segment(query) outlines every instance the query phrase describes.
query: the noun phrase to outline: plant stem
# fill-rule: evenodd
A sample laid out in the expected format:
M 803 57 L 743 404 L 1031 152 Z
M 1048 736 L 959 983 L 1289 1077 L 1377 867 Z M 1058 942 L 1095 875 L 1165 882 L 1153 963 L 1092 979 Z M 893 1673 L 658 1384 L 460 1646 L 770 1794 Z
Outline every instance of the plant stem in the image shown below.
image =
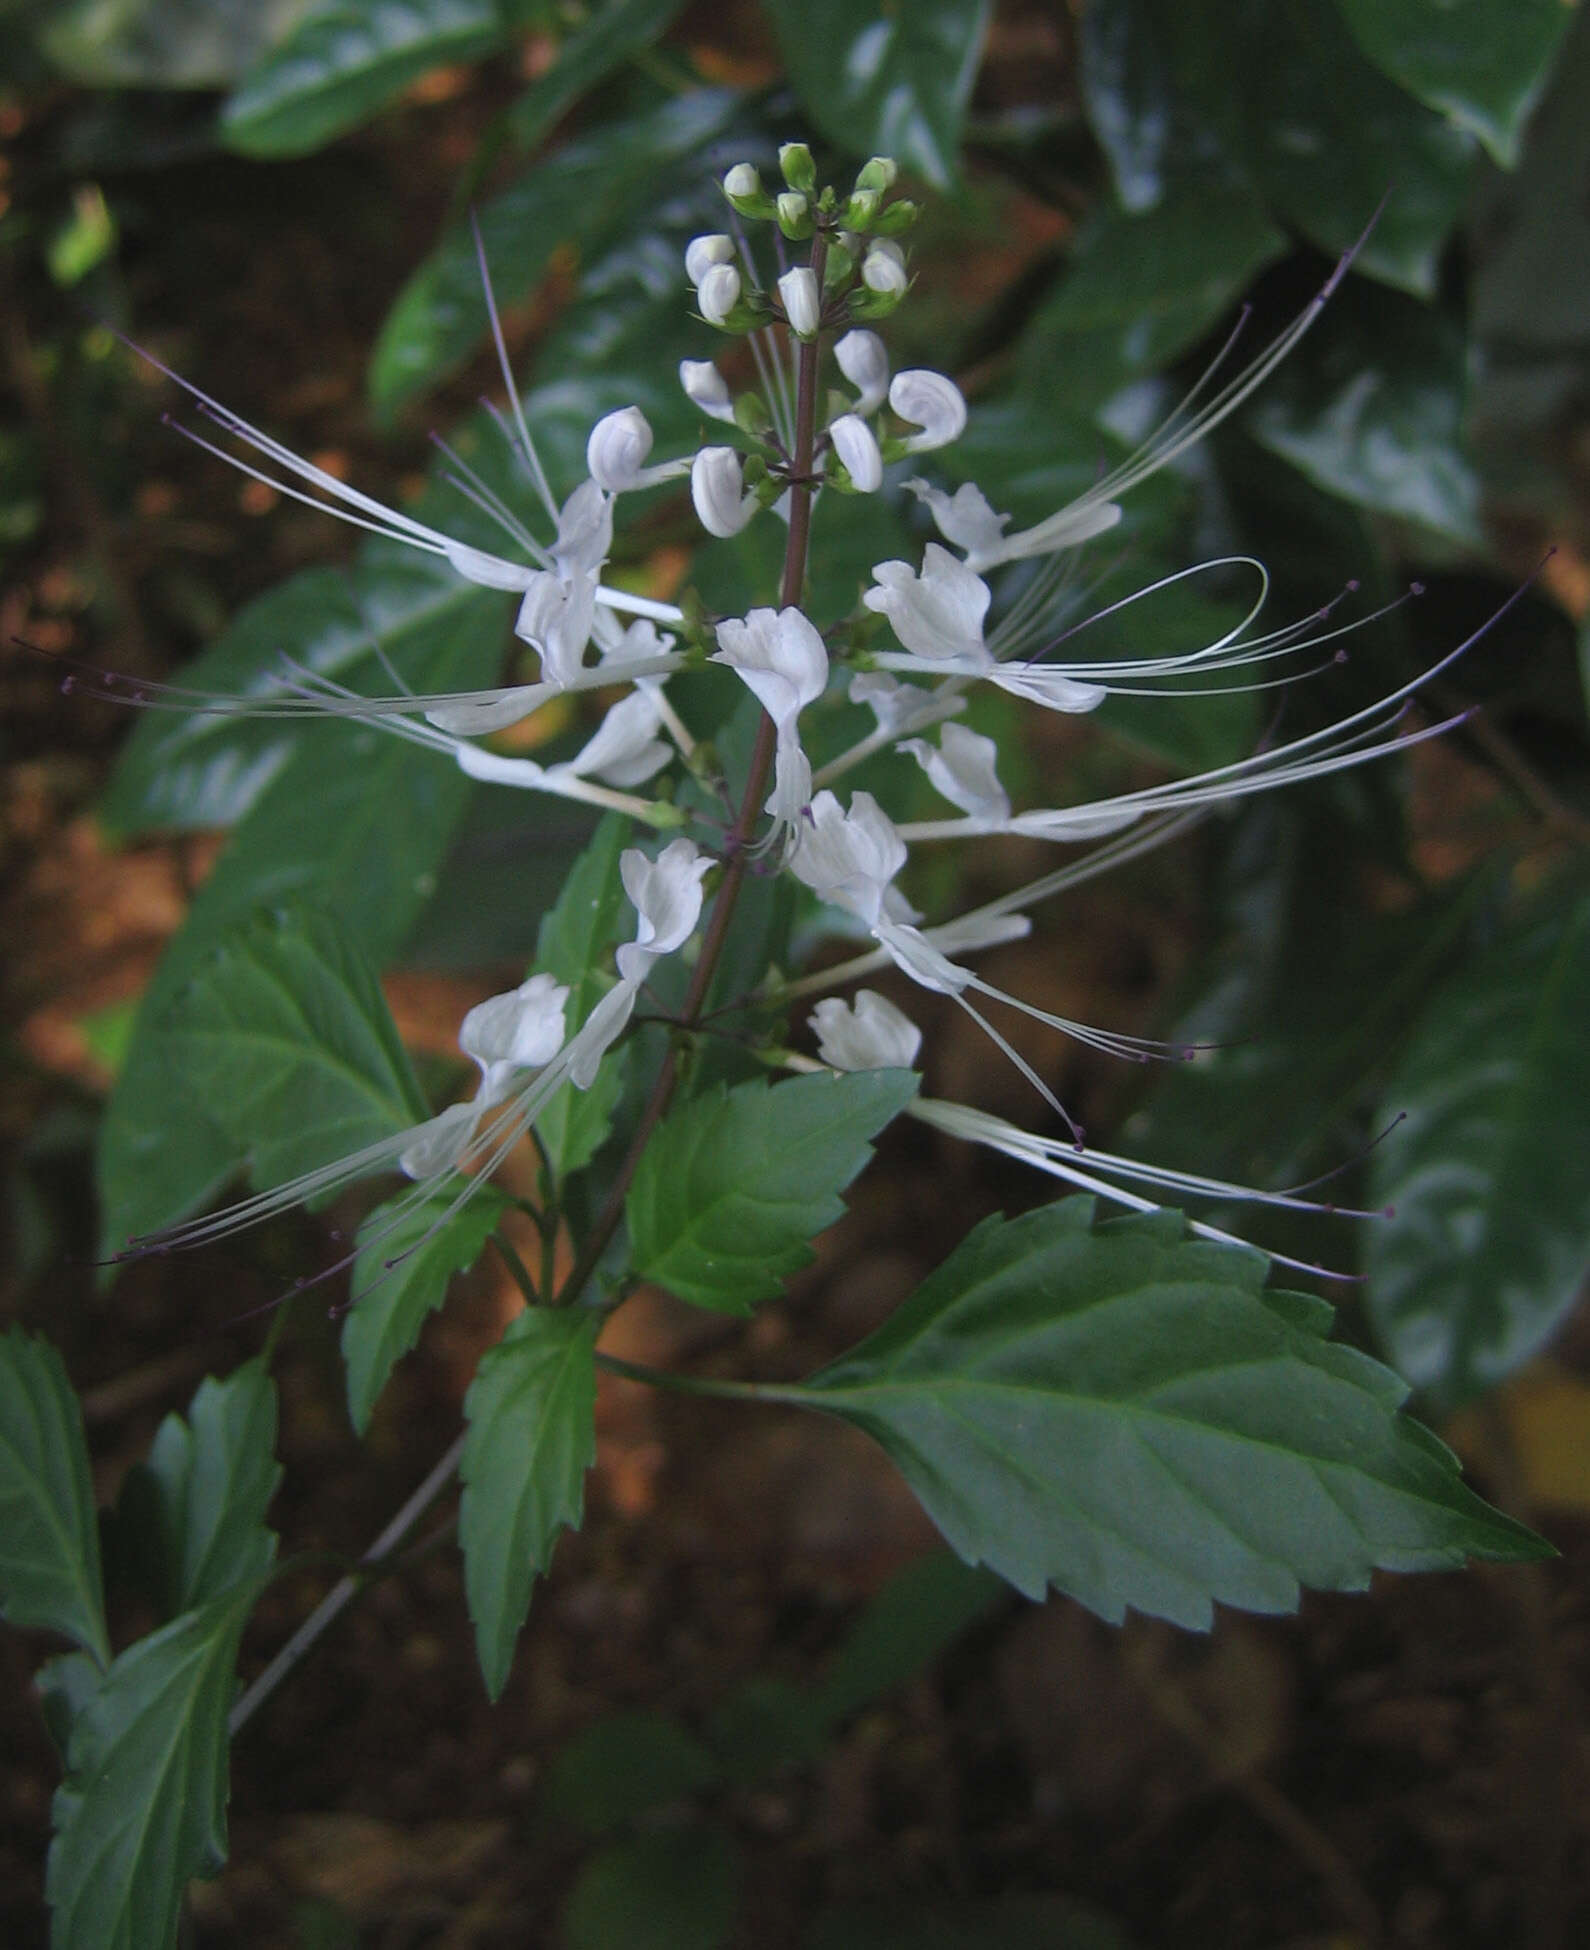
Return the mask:
M 728 1399 L 765 1401 L 779 1398 L 781 1392 L 776 1386 L 703 1378 L 651 1367 L 597 1351 L 594 1357 L 598 1367 L 625 1378 L 674 1392 Z
M 735 820 L 725 841 L 725 877 L 718 891 L 678 1024 L 687 1031 L 699 1025 L 744 880 L 749 843 L 762 811 L 775 752 L 776 729 L 769 714 L 762 712 L 745 787 Z M 815 449 L 820 335 L 801 343 L 797 366 L 795 449 L 791 464 L 790 519 L 780 593 L 781 608 L 798 604 L 805 581 L 815 483 L 812 472 Z M 648 1143 L 668 1110 L 677 1081 L 676 1054 L 671 1046 L 663 1059 L 652 1090 L 610 1191 L 554 1304 L 569 1305 L 583 1292 L 622 1219 L 627 1192 Z M 822 290 L 828 240 L 821 231 L 813 239 L 810 265 Z

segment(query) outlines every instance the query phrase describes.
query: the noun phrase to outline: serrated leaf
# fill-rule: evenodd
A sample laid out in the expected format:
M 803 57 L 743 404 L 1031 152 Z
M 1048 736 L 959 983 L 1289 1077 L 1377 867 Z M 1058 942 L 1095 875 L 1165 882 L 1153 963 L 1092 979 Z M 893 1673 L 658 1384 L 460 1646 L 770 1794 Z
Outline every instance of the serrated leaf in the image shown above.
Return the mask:
M 46 1891 L 53 1912 L 53 1950 L 155 1950 L 175 1942 L 180 1902 L 191 1877 L 214 1875 L 225 1862 L 228 1728 L 238 1643 L 259 1588 L 251 1583 L 186 1614 L 122 1652 L 72 1723 L 67 1772 L 55 1800 L 56 1836 L 49 1854 Z
M 149 1560 L 150 1578 L 167 1619 L 200 1607 L 243 1584 L 255 1584 L 271 1566 L 277 1541 L 264 1516 L 282 1474 L 274 1459 L 277 1427 L 276 1392 L 262 1356 L 245 1364 L 224 1380 L 207 1377 L 193 1397 L 186 1418 L 170 1414 L 159 1427 L 147 1458 L 127 1481 L 117 1515 L 136 1524 L 138 1552 Z
M 1540 915 L 1456 972 L 1432 997 L 1382 1103 L 1385 1121 L 1400 1118 L 1371 1155 L 1373 1199 L 1394 1206 L 1394 1217 L 1374 1227 L 1368 1238 L 1369 1310 L 1381 1346 L 1407 1379 L 1445 1410 L 1500 1382 L 1539 1349 L 1576 1302 L 1590 1264 L 1590 1194 L 1583 1163 L 1590 1150 L 1590 1053 L 1584 1033 L 1590 1014 L 1590 898 L 1582 896 Z
M 730 1940 L 744 1871 L 733 1837 L 716 1824 L 625 1838 L 592 1853 L 581 1866 L 561 1916 L 562 1940 L 569 1950 L 681 1950 L 716 1950 Z
M 1546 82 L 1555 50 L 1573 10 L 1559 0 L 1336 0 L 1352 32 L 1368 57 L 1411 93 L 1481 139 L 1503 167 L 1513 166 L 1528 115 Z
M 375 1403 L 396 1360 L 415 1345 L 426 1316 L 443 1303 L 453 1274 L 467 1270 L 478 1258 L 506 1203 L 502 1195 L 489 1185 L 479 1185 L 457 1210 L 455 1188 L 417 1201 L 411 1192 L 376 1207 L 359 1228 L 348 1312 L 344 1318 L 340 1347 L 346 1364 L 350 1416 L 356 1432 L 365 1434 Z
M 658 40 L 682 10 L 685 0 L 609 0 L 609 4 L 595 6 L 559 47 L 556 61 L 507 112 L 507 126 L 515 142 L 526 150 L 535 147 L 564 113 L 579 97 L 621 67 L 634 54 Z
M 601 1835 L 655 1809 L 717 1784 L 722 1772 L 711 1750 L 672 1717 L 653 1711 L 622 1711 L 603 1714 L 572 1739 L 551 1761 L 538 1797 L 543 1813 L 575 1825 L 591 1835 Z
M 1366 508 L 1414 521 L 1468 544 L 1480 542 L 1478 481 L 1463 446 L 1464 348 L 1458 329 L 1428 307 L 1350 281 L 1335 297 L 1313 340 L 1310 360 L 1289 362 L 1267 385 L 1244 422 L 1262 445 L 1299 468 L 1314 485 Z
M 980 61 L 991 9 L 988 0 L 914 0 L 908 8 L 889 4 L 889 0 L 767 0 L 793 85 L 815 126 L 847 155 L 889 155 L 939 190 L 959 180 L 961 129 Z
M 87 1650 L 103 1668 L 110 1659 L 104 1612 L 97 1520 L 80 1409 L 58 1353 L 47 1343 L 13 1327 L 0 1341 L 0 1614 L 14 1625 L 60 1632 Z
M 738 97 L 727 90 L 698 90 L 666 102 L 656 110 L 602 125 L 543 161 L 479 211 L 479 231 L 500 306 L 518 303 L 534 289 L 559 245 L 601 251 L 630 226 L 635 208 L 653 202 L 675 166 L 706 171 L 693 159 L 726 129 L 738 108 Z M 450 232 L 400 294 L 387 319 L 369 369 L 370 396 L 386 415 L 462 360 L 489 329 L 473 235 L 466 224 Z
M 622 939 L 630 939 L 632 913 L 619 873 L 619 859 L 630 838 L 630 821 L 609 812 L 571 870 L 555 906 L 544 916 L 537 942 L 535 971 L 550 974 L 570 989 L 565 1016 L 572 1035 L 611 986 L 612 949 Z M 566 1083 L 537 1120 L 537 1129 L 556 1178 L 560 1181 L 589 1161 L 606 1137 L 623 1086 L 624 1052 L 622 1048 L 605 1059 L 590 1089 L 581 1092 Z
M 844 1210 L 839 1194 L 870 1158 L 870 1142 L 914 1095 L 919 1081 L 911 1071 L 879 1070 L 839 1076 L 830 1073 L 793 1078 L 772 1091 L 761 1081 L 708 1091 L 669 1114 L 644 1153 L 626 1202 L 636 1272 L 693 1304 L 726 1313 L 748 1313 L 757 1302 L 778 1292 L 782 1279 L 812 1258 L 809 1241 Z
M 373 970 L 358 946 L 328 913 L 299 909 L 262 915 L 226 936 L 175 1001 L 158 1036 L 162 1050 L 232 1143 L 245 1148 L 254 1186 L 266 1190 L 425 1121 L 429 1112 Z
M 985 1563 L 1033 1599 L 1051 1585 L 1115 1622 L 1130 1608 L 1205 1630 L 1215 1601 L 1264 1612 L 1294 1609 L 1300 1588 L 1363 1589 L 1374 1567 L 1422 1571 L 1458 1566 L 1466 1556 L 1519 1560 L 1548 1552 L 1540 1540 L 1466 1491 L 1449 1451 L 1396 1411 L 1406 1388 L 1391 1372 L 1349 1348 L 1322 1340 L 1332 1310 L 1311 1296 L 1265 1292 L 1262 1256 L 1187 1239 L 1180 1214 L 1164 1212 L 1092 1228 L 1093 1201 L 1079 1198 L 979 1226 L 876 1335 L 804 1385 L 778 1394 L 858 1424 L 888 1451 L 952 1546 L 967 1561 Z
M 535 1577 L 546 1568 L 558 1531 L 579 1525 L 583 1507 L 583 1477 L 594 1458 L 595 1344 L 602 1317 L 589 1310 L 528 1308 L 511 1322 L 501 1342 L 483 1357 L 464 1404 L 468 1427 L 460 1467 L 464 1486 L 459 1519 L 468 1603 L 487 1692 L 495 1700 L 505 1686 Z
M 227 145 L 249 156 L 279 158 L 306 154 L 361 123 L 414 80 L 437 66 L 471 60 L 489 51 L 504 38 L 504 24 L 494 0 L 330 0 L 315 0 L 287 37 L 250 69 L 222 111 L 220 130 Z

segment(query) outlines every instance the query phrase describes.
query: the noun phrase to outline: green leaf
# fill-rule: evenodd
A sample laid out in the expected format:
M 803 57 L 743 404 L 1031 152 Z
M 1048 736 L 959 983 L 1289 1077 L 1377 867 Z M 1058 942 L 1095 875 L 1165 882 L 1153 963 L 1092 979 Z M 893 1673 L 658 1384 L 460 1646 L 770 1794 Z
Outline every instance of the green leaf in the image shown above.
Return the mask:
M 80 84 L 104 88 L 210 88 L 228 85 L 289 27 L 301 0 L 70 0 L 41 13 L 43 47 L 51 60 Z
M 1509 168 L 1516 162 L 1524 125 L 1547 79 L 1552 57 L 1573 11 L 1560 0 L 1336 0 L 1352 32 L 1367 56 L 1416 97 L 1480 138 L 1500 164 Z
M 123 1652 L 72 1724 L 66 1777 L 55 1798 L 56 1836 L 49 1855 L 46 1892 L 54 1912 L 53 1950 L 156 1950 L 175 1942 L 179 1910 L 186 1883 L 195 1876 L 213 1876 L 226 1860 L 227 1719 L 234 1691 L 238 1641 L 259 1589 L 250 1583 L 185 1614 Z
M 513 1319 L 501 1342 L 484 1356 L 464 1402 L 468 1428 L 460 1468 L 464 1486 L 459 1521 L 468 1603 L 487 1692 L 495 1700 L 506 1683 L 534 1579 L 546 1567 L 559 1529 L 578 1526 L 583 1508 L 583 1476 L 594 1458 L 595 1346 L 602 1316 L 587 1310 L 531 1308 Z
M 41 1628 L 63 1634 L 90 1652 L 103 1668 L 110 1658 L 104 1613 L 97 1520 L 80 1409 L 58 1353 L 47 1343 L 13 1327 L 0 1341 L 0 1613 L 15 1626 Z
M 227 930 L 258 907 L 299 901 L 335 912 L 344 931 L 378 962 L 396 952 L 432 891 L 435 874 L 472 787 L 444 757 L 374 729 L 332 724 L 307 728 L 293 756 L 243 822 L 168 949 L 140 1007 L 132 1042 L 101 1127 L 98 1164 L 106 1252 L 190 1214 L 216 1193 L 242 1167 L 247 1147 L 229 1138 L 168 1057 L 161 1030 L 173 997 Z M 501 613 L 500 599 L 472 590 L 472 609 L 437 611 L 413 640 L 406 677 L 415 690 L 449 690 L 492 681 L 500 658 L 498 630 L 469 629 Z M 407 590 L 421 564 L 385 562 L 371 550 L 372 593 Z M 371 623 L 379 631 L 384 613 L 376 608 Z
M 1227 174 L 1207 171 L 1182 177 L 1149 212 L 1134 215 L 1106 207 L 1084 226 L 1055 295 L 1038 310 L 1023 339 L 1023 369 L 1043 386 L 1053 374 L 1081 366 L 1093 399 L 1101 398 L 1132 377 L 1161 368 L 1204 336 L 1264 266 L 1284 253 L 1286 240 L 1270 221 L 1259 198 Z
M 630 821 L 609 812 L 572 869 L 555 906 L 542 918 L 534 970 L 550 974 L 570 989 L 565 1015 L 571 1034 L 581 1026 L 611 985 L 612 952 L 618 940 L 631 938 L 633 911 L 624 893 L 619 871 L 619 858 L 630 838 Z M 605 1059 L 590 1089 L 581 1092 L 566 1083 L 537 1120 L 537 1129 L 559 1182 L 588 1162 L 605 1139 L 623 1087 L 624 1050 Z
M 548 1815 L 577 1826 L 589 1835 L 601 1835 L 651 1811 L 715 1785 L 722 1775 L 713 1753 L 675 1720 L 666 1715 L 647 1711 L 610 1712 L 592 1722 L 553 1758 L 540 1791 L 540 1808 Z
M 1428 307 L 1351 282 L 1339 290 L 1312 341 L 1312 358 L 1290 361 L 1268 385 L 1246 418 L 1247 428 L 1266 448 L 1297 466 L 1314 485 L 1366 508 L 1411 520 L 1469 545 L 1480 545 L 1477 477 L 1463 448 L 1464 348 L 1459 330 Z
M 1583 1166 L 1590 1149 L 1590 898 L 1582 895 L 1538 914 L 1452 976 L 1433 996 L 1387 1092 L 1382 1117 L 1401 1118 L 1372 1156 L 1373 1199 L 1394 1206 L 1395 1217 L 1373 1228 L 1368 1238 L 1369 1308 L 1382 1347 L 1406 1378 L 1445 1410 L 1497 1384 L 1538 1350 L 1575 1304 L 1590 1264 L 1590 1189 Z
M 1093 1201 L 1075 1197 L 1008 1222 L 995 1217 L 981 1224 L 877 1334 L 803 1386 L 777 1392 L 860 1425 L 888 1451 L 952 1546 L 967 1561 L 985 1563 L 1033 1599 L 1051 1584 L 1115 1623 L 1131 1608 L 1200 1630 L 1210 1626 L 1214 1601 L 1266 1612 L 1293 1610 L 1300 1586 L 1362 1590 L 1375 1567 L 1417 1571 L 1458 1566 L 1468 1556 L 1513 1560 L 1546 1554 L 1548 1546 L 1463 1488 L 1455 1459 L 1426 1431 L 1395 1412 L 1406 1391 L 1397 1376 L 1352 1349 L 1324 1341 L 1332 1310 L 1312 1296 L 1265 1291 L 1262 1255 L 1187 1239 L 1181 1215 L 1168 1211 L 1091 1228 Z
M 631 227 L 636 210 L 651 205 L 674 175 L 706 172 L 696 156 L 726 128 L 738 109 L 738 97 L 727 90 L 699 90 L 668 101 L 654 111 L 602 125 L 543 161 L 479 212 L 480 233 L 499 305 L 517 304 L 536 288 L 554 250 L 563 245 L 599 252 Z M 460 362 L 489 329 L 473 235 L 467 225 L 451 230 L 404 289 L 387 319 L 371 363 L 369 382 L 372 401 L 385 416 Z
M 593 1853 L 582 1865 L 562 1913 L 562 1941 L 569 1950 L 660 1950 L 716 1950 L 729 1940 L 734 1924 L 743 1874 L 739 1852 L 731 1836 L 716 1824 L 641 1835 L 611 1844 Z
M 829 1728 L 898 1686 L 942 1652 L 1002 1594 L 1003 1587 L 990 1572 L 966 1564 L 948 1553 L 931 1553 L 897 1573 L 870 1602 L 819 1684 L 812 1707 L 820 1723 Z
M 910 6 L 891 5 L 889 0 L 766 0 L 795 90 L 817 129 L 849 156 L 888 155 L 941 190 L 959 178 L 959 149 L 966 110 L 981 58 L 990 12 L 989 0 L 913 0 Z
M 609 0 L 609 4 L 594 6 L 578 28 L 561 43 L 556 61 L 507 112 L 507 127 L 514 141 L 523 149 L 533 149 L 576 100 L 662 36 L 683 8 L 684 0 Z
M 130 1512 L 166 1618 L 193 1611 L 245 1584 L 256 1586 L 273 1561 L 277 1541 L 264 1516 L 282 1474 L 274 1459 L 277 1425 L 276 1393 L 263 1356 L 242 1365 L 224 1381 L 206 1377 L 191 1402 L 187 1419 L 169 1414 L 157 1432 L 146 1462 L 129 1478 L 117 1513 Z
M 253 1184 L 266 1190 L 423 1122 L 430 1114 L 371 966 L 357 945 L 330 915 L 309 909 L 263 914 L 227 936 L 176 999 L 159 1037 L 163 1051 L 231 1142 L 246 1149 Z
M 748 1313 L 758 1301 L 777 1293 L 783 1278 L 812 1259 L 809 1241 L 844 1210 L 839 1194 L 870 1158 L 870 1141 L 914 1096 L 919 1080 L 910 1071 L 880 1070 L 844 1075 L 809 1075 L 780 1084 L 774 1092 L 758 1080 L 728 1091 L 718 1086 L 669 1114 L 643 1155 L 626 1203 L 636 1271 L 693 1304 L 725 1313 Z
M 437 66 L 474 59 L 502 42 L 505 27 L 492 0 L 333 0 L 315 0 L 285 40 L 251 68 L 221 113 L 221 134 L 230 147 L 250 156 L 278 158 L 304 155 L 364 121 L 411 82 Z
M 489 1184 L 472 1188 L 466 1202 L 455 1210 L 456 1187 L 418 1200 L 412 1190 L 376 1207 L 359 1228 L 349 1307 L 344 1319 L 340 1346 L 346 1363 L 350 1417 L 357 1433 L 365 1433 L 375 1403 L 396 1360 L 415 1345 L 426 1316 L 444 1302 L 452 1276 L 473 1266 L 507 1203 Z

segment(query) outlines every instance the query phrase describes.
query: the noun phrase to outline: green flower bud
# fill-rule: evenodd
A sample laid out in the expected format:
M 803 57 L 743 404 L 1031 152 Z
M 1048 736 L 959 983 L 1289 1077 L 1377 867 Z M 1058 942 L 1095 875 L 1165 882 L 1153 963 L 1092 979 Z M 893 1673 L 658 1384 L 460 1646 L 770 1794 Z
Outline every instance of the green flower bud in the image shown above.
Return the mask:
M 779 227 L 783 234 L 792 241 L 802 241 L 811 237 L 815 228 L 807 195 L 797 191 L 785 191 L 776 198 L 776 214 Z
M 815 165 L 809 148 L 804 142 L 792 142 L 781 145 L 778 155 L 780 168 L 785 182 L 791 190 L 809 194 L 815 191 L 817 184 Z
M 892 188 L 897 178 L 898 170 L 895 161 L 889 157 L 873 156 L 863 167 L 856 178 L 856 190 L 861 191 L 872 191 L 881 196 Z
M 723 183 L 724 194 L 731 205 L 739 214 L 751 219 L 770 219 L 777 213 L 773 198 L 764 191 L 759 174 L 755 166 L 748 163 L 734 165 L 726 174 Z
M 871 227 L 880 205 L 880 196 L 878 191 L 867 189 L 854 192 L 845 204 L 840 220 L 842 228 L 866 231 Z
M 880 237 L 893 237 L 901 234 L 915 224 L 920 214 L 920 206 L 912 200 L 903 198 L 896 200 L 880 210 L 872 225 L 873 232 Z

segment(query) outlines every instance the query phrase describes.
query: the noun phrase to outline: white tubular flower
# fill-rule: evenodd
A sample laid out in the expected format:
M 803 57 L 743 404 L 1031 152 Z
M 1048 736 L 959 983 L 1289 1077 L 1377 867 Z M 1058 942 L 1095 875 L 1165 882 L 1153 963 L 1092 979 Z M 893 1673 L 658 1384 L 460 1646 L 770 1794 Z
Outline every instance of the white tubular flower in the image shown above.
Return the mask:
M 686 247 L 685 260 L 686 275 L 692 285 L 698 287 L 713 266 L 733 263 L 737 254 L 733 239 L 725 233 L 712 233 L 695 237 Z
M 681 386 L 692 403 L 709 418 L 730 423 L 734 421 L 734 405 L 727 383 L 713 361 L 686 360 L 680 361 L 679 374 Z
M 939 544 L 928 543 L 920 575 L 905 562 L 889 561 L 874 566 L 875 586 L 863 594 L 864 605 L 887 618 L 901 643 L 916 656 L 938 662 L 953 662 L 979 669 L 993 662 L 981 629 L 991 598 L 987 585 Z
M 994 740 L 953 722 L 943 726 L 938 747 L 917 739 L 904 740 L 898 748 L 914 756 L 939 794 L 974 818 L 1002 822 L 1010 817 L 1010 801 L 997 777 L 998 746 Z
M 721 325 L 740 300 L 742 286 L 739 272 L 732 264 L 720 263 L 711 266 L 697 287 L 698 310 L 708 324 Z
M 793 846 L 799 838 L 801 818 L 811 794 L 811 770 L 798 738 L 798 713 L 822 695 L 828 677 L 828 656 L 820 634 L 800 610 L 792 606 L 778 612 L 768 608 L 752 610 L 744 620 L 727 619 L 716 628 L 720 648 L 711 659 L 735 669 L 773 720 L 777 734 L 774 789 L 766 807 L 775 820 L 774 836 Z
M 745 490 L 741 455 L 733 448 L 724 445 L 700 448 L 694 459 L 691 470 L 691 495 L 697 516 L 710 535 L 720 538 L 728 538 L 740 532 L 758 510 L 758 501 L 754 491 Z
M 913 1067 L 922 1041 L 920 1029 L 895 1005 L 874 991 L 862 990 L 856 994 L 853 1007 L 838 997 L 825 998 L 816 1005 L 809 1020 L 818 1038 L 819 1055 L 829 1066 L 846 1071 Z
M 815 273 L 808 267 L 797 267 L 783 274 L 778 280 L 778 288 L 788 324 L 797 337 L 808 340 L 817 333 L 821 320 L 821 295 Z
M 947 445 L 959 438 L 967 423 L 967 405 L 958 387 L 945 375 L 926 369 L 910 369 L 896 374 L 889 388 L 889 403 L 897 416 L 922 430 L 906 439 L 904 444 L 908 452 L 924 452 Z
M 877 334 L 865 329 L 852 329 L 834 344 L 834 355 L 844 377 L 857 389 L 859 396 L 855 408 L 857 414 L 865 418 L 877 411 L 887 397 L 889 382 L 889 366 L 884 342 Z
M 874 929 L 884 921 L 886 892 L 907 857 L 906 846 L 895 826 L 869 793 L 857 791 L 847 813 L 830 790 L 819 792 L 813 799 L 789 865 L 797 877 L 825 900 L 846 910 Z
M 888 240 L 875 240 L 869 249 L 862 265 L 862 279 L 868 290 L 889 297 L 902 296 L 908 288 L 909 280 L 904 264 L 903 253 Z
M 641 489 L 676 477 L 690 466 L 687 459 L 647 467 L 645 463 L 655 437 L 643 412 L 635 405 L 606 414 L 591 431 L 587 447 L 587 465 L 593 483 L 610 494 Z
M 882 483 L 882 462 L 877 442 L 866 422 L 855 414 L 845 414 L 834 420 L 827 430 L 835 452 L 846 468 L 853 486 L 861 493 L 874 493 Z
M 654 775 L 673 756 L 671 747 L 656 736 L 663 715 L 655 683 L 637 689 L 608 710 L 598 730 L 577 756 L 565 765 L 549 768 L 548 777 L 555 782 L 558 777 L 592 777 L 621 788 L 635 787 Z
M 655 960 L 676 951 L 688 940 L 699 920 L 703 898 L 700 882 L 714 863 L 687 838 L 673 840 L 653 862 L 640 849 L 629 849 L 619 859 L 624 890 L 637 910 L 638 926 L 635 940 L 618 948 L 616 959 L 623 981 L 637 984 L 644 980 Z
M 594 617 L 596 585 L 594 579 L 578 575 L 566 580 L 550 570 L 535 575 L 526 591 L 515 624 L 515 633 L 540 653 L 542 680 L 558 689 L 568 688 L 579 676 Z
M 477 1005 L 465 1015 L 458 1034 L 459 1047 L 479 1065 L 483 1079 L 475 1102 L 481 1108 L 501 1102 L 519 1072 L 542 1069 L 556 1056 L 566 1037 L 565 1006 L 569 991 L 549 974 L 538 974 L 519 987 Z

